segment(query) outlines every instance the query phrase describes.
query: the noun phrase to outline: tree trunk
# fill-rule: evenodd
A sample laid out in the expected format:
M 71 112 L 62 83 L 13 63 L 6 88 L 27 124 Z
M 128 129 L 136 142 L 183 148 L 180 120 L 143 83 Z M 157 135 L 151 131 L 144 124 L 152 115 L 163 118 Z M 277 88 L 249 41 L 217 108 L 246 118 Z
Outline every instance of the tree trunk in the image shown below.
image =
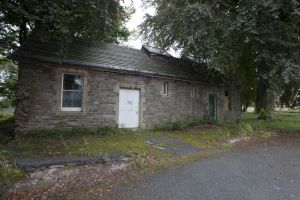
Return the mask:
M 19 42 L 21 46 L 25 41 L 27 38 L 28 34 L 28 30 L 27 25 L 28 20 L 24 14 L 21 18 L 19 26 Z M 28 10 L 24 0 L 22 1 L 21 2 L 23 10 L 27 11 L 28 13 Z
M 266 108 L 267 106 L 267 82 L 265 80 L 261 79 L 258 80 L 257 88 L 255 104 L 255 109 L 256 113 L 262 112 L 261 111 L 261 110 Z
M 241 110 L 242 112 L 246 112 L 248 107 L 247 105 L 243 105 Z
M 21 46 L 27 38 L 28 33 L 27 29 L 26 25 L 27 26 L 26 18 L 24 17 L 23 16 L 20 24 L 19 27 L 20 31 L 19 29 L 19 42 Z
M 274 101 L 274 97 L 269 90 L 270 88 L 270 86 L 268 80 L 262 78 L 258 80 L 257 89 L 256 101 L 255 108 L 256 113 L 259 113 L 259 119 L 264 119 L 264 120 L 268 119 L 272 119 L 273 117 Z

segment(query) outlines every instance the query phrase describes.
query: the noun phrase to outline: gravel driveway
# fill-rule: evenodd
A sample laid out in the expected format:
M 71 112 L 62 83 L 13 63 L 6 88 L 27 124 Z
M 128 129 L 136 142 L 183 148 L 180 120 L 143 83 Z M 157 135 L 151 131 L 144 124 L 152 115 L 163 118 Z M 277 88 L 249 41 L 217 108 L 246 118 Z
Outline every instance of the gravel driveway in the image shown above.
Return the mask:
M 131 182 L 126 185 L 119 187 L 115 194 L 115 199 L 126 200 L 132 199 L 141 200 L 210 200 L 283 200 L 300 200 L 300 137 L 293 137 L 288 139 L 276 138 L 270 141 L 245 147 L 241 146 L 234 150 L 221 155 L 176 167 L 169 170 L 151 175 L 144 179 Z

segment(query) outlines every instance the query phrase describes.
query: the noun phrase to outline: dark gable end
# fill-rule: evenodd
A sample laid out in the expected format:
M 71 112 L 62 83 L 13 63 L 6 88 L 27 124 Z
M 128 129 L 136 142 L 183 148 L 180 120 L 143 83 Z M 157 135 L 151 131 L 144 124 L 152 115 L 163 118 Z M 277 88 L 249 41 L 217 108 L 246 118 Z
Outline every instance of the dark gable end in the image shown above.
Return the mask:
M 173 56 L 171 55 L 167 52 L 162 50 L 162 49 L 157 48 L 146 45 L 142 45 L 142 49 L 141 50 L 147 54 L 147 55 L 151 57 L 152 56 L 158 56 L 166 58 L 170 58 Z
M 65 66 L 69 66 L 93 69 L 94 70 L 106 70 L 121 73 L 127 73 L 148 76 L 154 76 L 175 79 L 200 82 L 206 84 L 211 84 L 215 85 L 219 84 L 223 84 L 223 80 L 222 75 L 214 71 L 208 70 L 204 65 L 185 59 L 174 58 L 169 54 L 157 48 L 144 45 L 141 50 L 110 44 L 99 42 L 94 42 L 74 41 L 73 43 L 69 44 L 62 54 L 61 44 L 57 41 L 53 40 L 43 40 L 33 36 L 29 39 L 28 39 L 22 47 L 10 56 L 15 60 L 48 63 L 56 64 Z

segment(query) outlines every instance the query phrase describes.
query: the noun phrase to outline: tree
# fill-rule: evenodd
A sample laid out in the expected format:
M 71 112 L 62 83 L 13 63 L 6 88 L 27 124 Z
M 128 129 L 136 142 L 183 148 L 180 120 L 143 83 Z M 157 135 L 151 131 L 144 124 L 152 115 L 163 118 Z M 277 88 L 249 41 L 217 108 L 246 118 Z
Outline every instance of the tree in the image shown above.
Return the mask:
M 294 81 L 290 82 L 283 87 L 283 92 L 279 99 L 278 100 L 278 106 L 282 107 L 281 108 L 285 107 L 289 108 L 294 109 L 300 108 L 300 80 L 296 81 Z
M 55 0 L 50 1 L 44 0 L 1 0 L 0 15 L 0 54 L 6 55 L 16 49 L 17 46 L 22 45 L 30 33 L 34 30 L 43 30 L 51 33 L 51 35 L 65 43 L 69 42 L 75 38 L 93 39 L 118 43 L 121 40 L 126 40 L 129 35 L 129 31 L 125 28 L 124 24 L 131 12 L 130 8 L 126 8 L 120 4 L 120 0 L 65 0 L 67 1 Z
M 13 104 L 15 100 L 15 90 L 17 74 L 17 68 L 10 60 L 6 59 L 7 56 L 26 41 L 29 35 L 34 31 L 40 31 L 44 34 L 43 39 L 48 39 L 49 35 L 53 39 L 59 40 L 63 50 L 70 42 L 76 38 L 82 38 L 86 40 L 99 40 L 108 42 L 117 43 L 127 39 L 130 34 L 124 23 L 133 11 L 130 7 L 125 7 L 121 5 L 121 0 L 68 0 L 64 1 L 60 0 L 0 0 L 0 76 L 0 100 L 3 104 L 8 102 Z
M 0 107 L 7 107 L 15 104 L 15 95 L 16 85 L 18 73 L 17 66 L 11 62 L 11 60 L 4 58 L 0 58 Z
M 300 17 L 299 2 L 294 0 L 268 0 L 264 1 L 256 0 L 228 0 L 222 1 L 184 0 L 153 0 L 148 2 L 156 7 L 156 14 L 153 16 L 148 15 L 145 21 L 142 25 L 142 34 L 151 42 L 164 48 L 168 48 L 175 45 L 177 48 L 182 49 L 184 53 L 189 54 L 201 62 L 206 62 L 209 67 L 217 68 L 229 77 L 237 77 L 242 89 L 249 92 L 248 88 L 254 88 L 256 97 L 255 102 L 257 112 L 266 111 L 271 111 L 274 107 L 275 99 L 282 91 L 282 85 L 283 85 L 300 78 Z M 272 118 L 271 112 L 269 112 L 262 118 Z M 245 84 L 254 84 L 249 86 Z

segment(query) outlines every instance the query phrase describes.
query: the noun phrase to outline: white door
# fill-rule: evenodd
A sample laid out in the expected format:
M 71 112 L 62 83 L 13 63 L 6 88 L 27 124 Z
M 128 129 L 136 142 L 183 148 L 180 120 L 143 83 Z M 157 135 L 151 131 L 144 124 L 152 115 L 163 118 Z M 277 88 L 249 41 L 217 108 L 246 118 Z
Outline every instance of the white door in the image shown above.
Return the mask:
M 119 127 L 128 128 L 135 128 L 139 127 L 139 107 L 140 91 L 138 90 L 120 89 L 119 94 Z

